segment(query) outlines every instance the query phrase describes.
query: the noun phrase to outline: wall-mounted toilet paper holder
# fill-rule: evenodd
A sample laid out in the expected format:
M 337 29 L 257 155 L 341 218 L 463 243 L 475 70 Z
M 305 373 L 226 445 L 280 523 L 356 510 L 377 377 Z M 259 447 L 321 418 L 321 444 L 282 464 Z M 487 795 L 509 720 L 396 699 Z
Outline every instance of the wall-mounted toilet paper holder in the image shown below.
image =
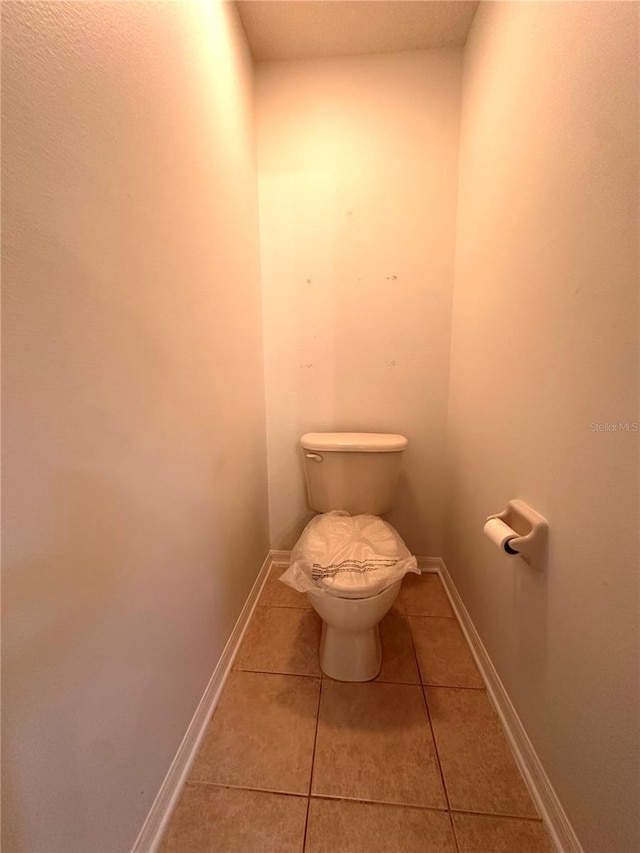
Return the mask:
M 535 565 L 540 568 L 543 566 L 543 560 L 546 549 L 548 534 L 548 521 L 519 498 L 508 501 L 506 509 L 499 513 L 489 516 L 486 520 L 499 519 L 513 531 L 514 537 L 509 537 L 507 547 L 503 549 L 508 553 L 516 553 L 530 565 Z

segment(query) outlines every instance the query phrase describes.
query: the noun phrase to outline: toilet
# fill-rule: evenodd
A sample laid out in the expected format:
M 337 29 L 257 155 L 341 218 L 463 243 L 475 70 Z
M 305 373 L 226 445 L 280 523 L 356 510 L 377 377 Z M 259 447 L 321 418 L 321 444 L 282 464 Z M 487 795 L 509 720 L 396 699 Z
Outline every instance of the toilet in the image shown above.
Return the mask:
M 340 509 L 353 516 L 367 515 L 379 516 L 391 510 L 400 474 L 402 455 L 409 442 L 403 435 L 374 433 L 307 433 L 300 439 L 303 455 L 308 506 L 320 514 Z M 320 591 L 309 589 L 306 593 L 312 606 L 323 620 L 319 654 L 321 668 L 326 675 L 339 681 L 358 682 L 374 679 L 380 672 L 382 657 L 379 623 L 392 606 L 400 590 L 401 578 L 381 587 L 379 579 L 368 581 L 368 575 L 364 573 L 358 579 L 358 589 L 331 588 Z M 398 536 L 403 552 L 408 554 Z

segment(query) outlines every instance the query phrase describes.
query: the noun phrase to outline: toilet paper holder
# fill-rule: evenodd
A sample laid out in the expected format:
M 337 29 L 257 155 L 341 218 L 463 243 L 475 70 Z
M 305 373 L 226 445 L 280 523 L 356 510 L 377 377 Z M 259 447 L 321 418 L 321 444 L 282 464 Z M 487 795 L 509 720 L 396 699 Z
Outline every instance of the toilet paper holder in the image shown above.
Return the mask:
M 499 519 L 514 531 L 515 537 L 509 540 L 509 546 L 514 551 L 527 563 L 541 568 L 543 564 L 543 558 L 546 550 L 548 534 L 548 521 L 519 498 L 508 501 L 506 509 L 499 513 L 491 515 L 486 520 Z

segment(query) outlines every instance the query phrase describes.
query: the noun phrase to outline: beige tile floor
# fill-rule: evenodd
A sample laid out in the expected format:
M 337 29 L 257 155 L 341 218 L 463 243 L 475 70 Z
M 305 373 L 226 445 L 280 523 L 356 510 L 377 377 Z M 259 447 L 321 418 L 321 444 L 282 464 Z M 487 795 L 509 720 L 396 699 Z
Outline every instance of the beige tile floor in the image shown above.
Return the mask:
M 317 655 L 321 622 L 304 597 L 276 580 L 283 569 L 275 568 L 270 575 L 184 791 L 164 838 L 162 853 L 412 853 L 552 853 L 551 844 L 520 775 L 438 575 L 406 576 L 396 604 L 382 622 L 383 667 L 376 681 L 362 684 L 339 683 L 321 675 Z

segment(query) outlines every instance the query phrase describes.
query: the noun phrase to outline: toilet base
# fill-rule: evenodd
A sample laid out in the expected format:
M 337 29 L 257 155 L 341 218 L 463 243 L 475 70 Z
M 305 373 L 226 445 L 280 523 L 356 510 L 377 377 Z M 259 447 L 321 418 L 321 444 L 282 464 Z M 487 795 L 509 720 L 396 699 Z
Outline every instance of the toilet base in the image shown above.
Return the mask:
M 399 592 L 401 581 L 397 581 L 378 594 L 362 599 L 349 599 L 318 593 L 312 590 L 307 593 L 309 601 L 322 620 L 322 629 L 319 652 L 320 665 L 324 674 L 336 680 L 350 682 L 370 681 L 378 676 L 382 663 L 382 650 L 379 627 L 379 623 L 392 606 Z
M 364 682 L 376 678 L 380 671 L 382 663 L 382 650 L 378 625 L 359 631 L 342 631 L 323 622 L 319 652 L 319 663 L 324 674 L 335 680 L 349 682 Z

